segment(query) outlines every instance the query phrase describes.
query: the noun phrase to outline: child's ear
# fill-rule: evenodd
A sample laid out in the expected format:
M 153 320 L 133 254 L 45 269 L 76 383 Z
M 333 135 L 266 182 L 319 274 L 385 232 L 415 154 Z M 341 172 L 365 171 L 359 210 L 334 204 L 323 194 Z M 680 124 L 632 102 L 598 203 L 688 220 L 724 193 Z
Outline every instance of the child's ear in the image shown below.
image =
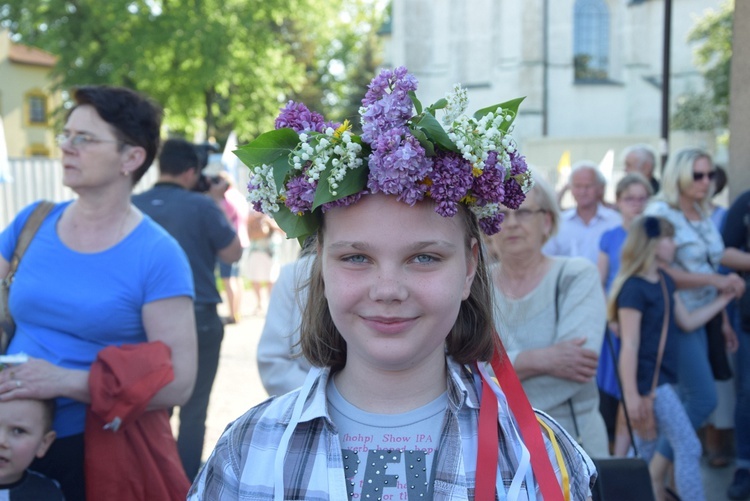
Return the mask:
M 56 437 L 56 431 L 51 430 L 46 432 L 41 440 L 36 452 L 36 458 L 42 458 L 46 453 L 49 448 L 54 441 Z
M 472 238 L 471 243 L 470 251 L 467 257 L 467 274 L 462 295 L 462 299 L 465 300 L 469 297 L 471 290 L 471 286 L 477 271 L 479 254 L 479 246 L 480 244 L 476 239 Z

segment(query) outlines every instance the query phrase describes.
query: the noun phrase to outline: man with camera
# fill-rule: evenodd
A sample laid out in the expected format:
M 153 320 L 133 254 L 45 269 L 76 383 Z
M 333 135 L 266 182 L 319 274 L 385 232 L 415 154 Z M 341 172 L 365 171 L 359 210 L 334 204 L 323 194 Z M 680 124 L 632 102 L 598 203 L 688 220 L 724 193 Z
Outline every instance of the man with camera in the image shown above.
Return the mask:
M 198 338 L 198 374 L 192 396 L 186 404 L 180 408 L 180 422 L 177 442 L 181 459 L 188 477 L 192 480 L 200 469 L 205 430 L 205 423 L 210 394 L 217 370 L 224 327 L 217 311 L 217 304 L 221 302 L 221 296 L 217 290 L 214 272 L 218 258 L 229 264 L 238 261 L 242 254 L 242 248 L 235 230 L 212 197 L 193 191 L 201 179 L 210 192 L 223 188 L 202 176 L 201 171 L 207 162 L 205 148 L 180 139 L 169 139 L 164 143 L 158 159 L 160 174 L 157 182 L 151 189 L 132 198 L 134 205 L 158 223 L 178 241 L 188 257 L 193 275 L 195 290 L 194 306 Z

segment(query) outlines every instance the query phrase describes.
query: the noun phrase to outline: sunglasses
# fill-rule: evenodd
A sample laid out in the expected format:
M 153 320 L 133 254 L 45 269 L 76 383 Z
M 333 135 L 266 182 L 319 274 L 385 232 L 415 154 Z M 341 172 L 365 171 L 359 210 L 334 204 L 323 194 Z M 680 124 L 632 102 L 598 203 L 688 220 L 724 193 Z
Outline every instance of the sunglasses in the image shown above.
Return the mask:
M 714 179 L 716 175 L 716 171 L 711 171 L 707 172 L 694 172 L 692 173 L 693 179 L 695 182 L 700 181 L 706 177 L 707 177 L 709 181 Z

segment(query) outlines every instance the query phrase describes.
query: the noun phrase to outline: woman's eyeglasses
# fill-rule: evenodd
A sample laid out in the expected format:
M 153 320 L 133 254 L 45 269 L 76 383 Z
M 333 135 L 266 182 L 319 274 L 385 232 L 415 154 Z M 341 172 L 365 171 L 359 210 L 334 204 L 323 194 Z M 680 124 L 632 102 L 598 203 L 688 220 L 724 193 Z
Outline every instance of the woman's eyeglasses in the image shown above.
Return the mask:
M 716 171 L 710 171 L 708 172 L 694 172 L 692 173 L 693 179 L 695 182 L 700 181 L 707 177 L 709 181 L 714 179 L 716 175 Z
M 638 204 L 645 204 L 649 199 L 649 197 L 626 196 L 625 196 L 621 200 L 626 203 L 631 204 L 637 203 Z
M 90 145 L 100 143 L 123 143 L 119 140 L 114 140 L 100 139 L 87 134 L 80 133 L 71 135 L 64 133 L 56 135 L 56 141 L 59 146 L 62 146 L 67 143 L 74 148 L 78 149 Z
M 525 209 L 511 210 L 502 210 L 498 212 L 503 215 L 503 219 L 506 220 L 508 219 L 510 215 L 514 215 L 519 222 L 525 222 L 530 220 L 532 216 L 538 213 L 544 213 L 548 211 L 541 209 L 537 209 L 533 210 L 523 208 Z

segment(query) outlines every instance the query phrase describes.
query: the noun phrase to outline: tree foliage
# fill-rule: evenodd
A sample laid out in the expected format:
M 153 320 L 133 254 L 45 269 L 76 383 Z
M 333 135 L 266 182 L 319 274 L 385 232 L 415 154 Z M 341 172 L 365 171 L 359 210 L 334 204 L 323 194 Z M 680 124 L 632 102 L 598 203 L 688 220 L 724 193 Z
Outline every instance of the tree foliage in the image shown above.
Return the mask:
M 6 0 L 0 6 L 0 23 L 8 28 L 20 42 L 42 48 L 58 56 L 59 60 L 54 72 L 62 90 L 84 84 L 124 85 L 148 94 L 165 106 L 165 122 L 173 132 L 190 135 L 201 128 L 221 140 L 234 128 L 242 138 L 248 139 L 271 126 L 279 108 L 290 98 L 303 98 L 315 108 L 328 112 L 340 103 L 325 97 L 330 95 L 345 96 L 350 90 L 345 78 L 352 65 L 361 64 L 362 41 L 379 26 L 379 13 L 370 0 Z
M 688 41 L 697 43 L 698 45 L 695 51 L 695 60 L 709 87 L 708 97 L 714 106 L 720 126 L 726 126 L 728 122 L 728 115 L 731 59 L 732 55 L 732 43 L 734 0 L 728 0 L 721 4 L 719 10 L 709 10 L 698 20 L 688 35 Z

